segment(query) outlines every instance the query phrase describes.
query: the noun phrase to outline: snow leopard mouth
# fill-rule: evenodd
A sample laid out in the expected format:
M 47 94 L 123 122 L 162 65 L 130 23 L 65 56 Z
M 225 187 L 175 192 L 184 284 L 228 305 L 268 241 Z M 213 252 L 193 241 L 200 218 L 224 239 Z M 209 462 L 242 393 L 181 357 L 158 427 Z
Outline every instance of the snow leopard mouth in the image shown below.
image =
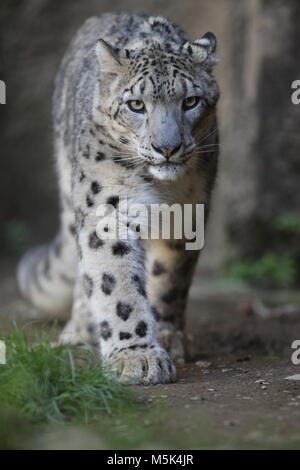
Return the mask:
M 190 152 L 180 156 L 180 160 L 176 160 L 154 161 L 148 162 L 148 166 L 159 167 L 157 166 L 162 167 L 179 166 L 177 167 L 183 166 L 186 164 L 190 157 L 192 153 L 193 152 Z
M 184 168 L 185 167 L 184 162 L 164 162 L 162 163 L 158 164 L 153 164 L 149 165 L 149 173 L 157 179 L 164 180 L 173 180 L 177 178 L 182 172 Z
M 185 163 L 183 162 L 174 162 L 166 161 L 168 162 L 158 163 L 151 163 L 150 166 L 159 167 L 166 167 L 177 166 L 181 166 Z

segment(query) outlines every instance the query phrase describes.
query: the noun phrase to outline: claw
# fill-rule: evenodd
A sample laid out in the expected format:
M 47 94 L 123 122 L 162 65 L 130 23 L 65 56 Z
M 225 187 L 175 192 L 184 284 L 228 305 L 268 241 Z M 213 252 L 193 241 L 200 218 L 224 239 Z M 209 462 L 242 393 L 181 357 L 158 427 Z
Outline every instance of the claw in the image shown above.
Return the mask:
M 156 348 L 143 350 L 131 350 L 127 349 L 117 353 L 107 364 L 118 374 L 118 380 L 123 383 L 133 385 L 151 385 L 161 383 L 165 383 L 174 382 L 176 378 L 176 373 L 175 368 L 167 352 L 158 345 Z

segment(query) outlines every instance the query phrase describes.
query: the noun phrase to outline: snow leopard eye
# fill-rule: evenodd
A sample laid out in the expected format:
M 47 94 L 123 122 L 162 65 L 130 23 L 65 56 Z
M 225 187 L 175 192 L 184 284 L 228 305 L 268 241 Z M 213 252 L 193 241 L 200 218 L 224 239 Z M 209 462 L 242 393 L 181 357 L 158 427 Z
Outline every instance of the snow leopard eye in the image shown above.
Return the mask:
M 127 100 L 127 105 L 131 111 L 138 113 L 144 113 L 145 111 L 145 106 L 143 102 L 144 101 L 138 100 L 129 100 L 128 102 Z
M 186 111 L 194 108 L 198 105 L 200 101 L 200 97 L 196 96 L 192 96 L 185 98 L 183 101 L 183 109 Z

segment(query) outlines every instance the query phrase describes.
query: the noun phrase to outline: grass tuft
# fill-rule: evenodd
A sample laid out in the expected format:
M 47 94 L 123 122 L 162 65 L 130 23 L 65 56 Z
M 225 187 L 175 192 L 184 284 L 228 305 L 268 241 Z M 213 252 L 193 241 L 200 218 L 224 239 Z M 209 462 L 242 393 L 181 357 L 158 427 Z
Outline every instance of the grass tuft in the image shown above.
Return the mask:
M 30 344 L 22 333 L 16 331 L 8 337 L 0 337 L 6 343 L 7 357 L 6 365 L 0 365 L 0 394 L 1 414 L 8 412 L 22 416 L 31 422 L 38 423 L 46 422 L 50 423 L 73 422 L 90 423 L 99 418 L 99 414 L 110 415 L 127 405 L 133 401 L 130 391 L 116 381 L 110 372 L 104 369 L 95 358 L 95 353 L 88 344 L 81 347 L 72 348 L 64 347 L 52 348 L 48 339 L 42 339 L 39 344 L 34 346 Z

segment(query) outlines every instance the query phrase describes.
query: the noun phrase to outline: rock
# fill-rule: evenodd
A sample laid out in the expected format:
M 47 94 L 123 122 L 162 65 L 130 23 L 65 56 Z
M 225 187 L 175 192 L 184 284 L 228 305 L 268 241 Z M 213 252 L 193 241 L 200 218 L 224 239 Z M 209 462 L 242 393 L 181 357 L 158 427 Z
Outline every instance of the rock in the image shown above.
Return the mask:
M 190 397 L 190 400 L 195 401 L 201 400 L 200 399 L 200 397 L 198 396 L 193 396 L 195 397 Z
M 211 367 L 212 363 L 213 362 L 205 361 L 200 360 L 195 363 L 196 366 L 203 369 L 207 369 Z

